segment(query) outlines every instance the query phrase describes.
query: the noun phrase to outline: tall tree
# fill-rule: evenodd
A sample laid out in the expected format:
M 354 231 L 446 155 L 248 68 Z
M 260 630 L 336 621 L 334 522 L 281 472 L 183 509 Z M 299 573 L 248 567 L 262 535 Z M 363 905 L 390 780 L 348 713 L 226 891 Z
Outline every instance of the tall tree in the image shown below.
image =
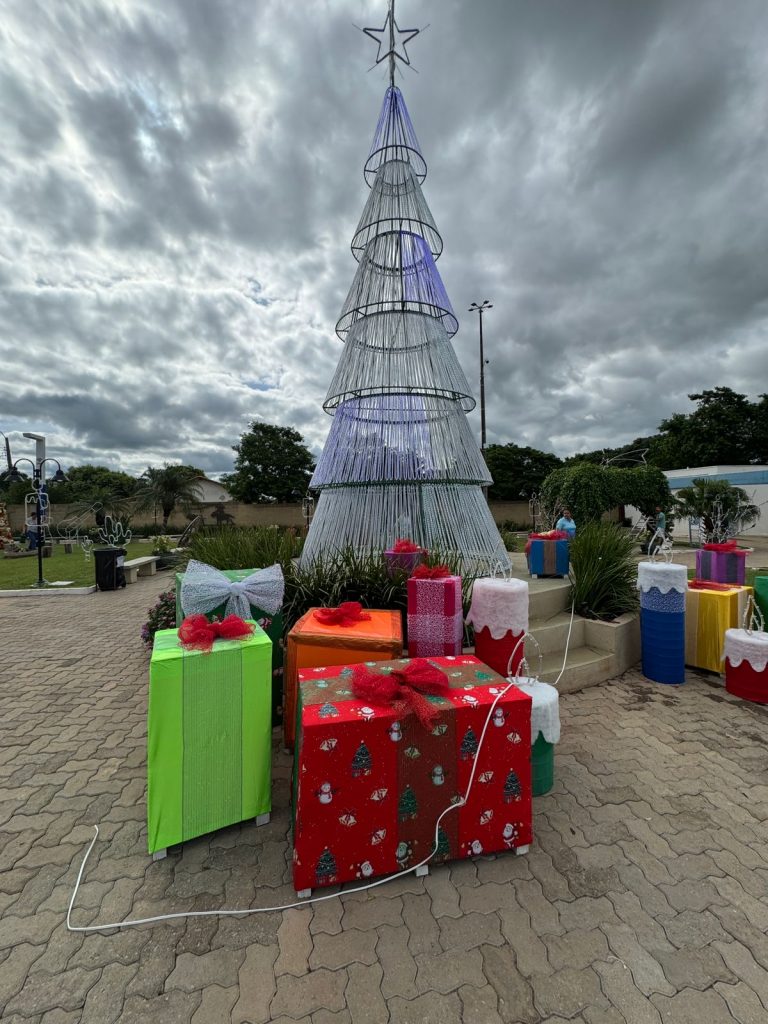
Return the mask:
M 502 445 L 489 445 L 484 452 L 486 462 L 495 482 L 489 489 L 489 499 L 512 501 L 523 500 L 527 501 L 540 487 L 544 479 L 563 463 L 556 455 L 529 447 L 522 447 L 512 443 Z
M 194 467 L 164 464 L 162 468 L 149 467 L 140 479 L 140 488 L 135 495 L 137 511 L 145 511 L 160 508 L 162 512 L 162 521 L 163 531 L 167 530 L 169 518 L 177 506 L 187 513 L 201 500 L 201 492 L 196 478 L 201 475 Z
M 683 488 L 676 495 L 677 515 L 698 518 L 703 526 L 707 541 L 721 542 L 753 527 L 760 517 L 760 508 L 752 503 L 746 491 L 741 488 L 733 486 L 726 480 L 713 480 L 706 478 L 696 478 L 691 487 Z
M 303 496 L 306 491 L 314 465 L 314 460 L 300 433 L 294 429 L 254 421 L 247 432 L 243 433 L 238 444 L 232 447 L 236 454 L 234 472 L 221 480 L 237 500 L 249 503 L 269 501 L 291 502 L 296 500 L 297 494 Z
M 660 424 L 660 435 L 652 446 L 653 461 L 667 469 L 671 469 L 721 464 L 747 464 L 758 460 L 755 445 L 755 420 L 758 407 L 744 396 L 727 387 L 717 387 L 688 395 L 690 399 L 698 403 L 697 408 L 688 415 L 677 413 Z

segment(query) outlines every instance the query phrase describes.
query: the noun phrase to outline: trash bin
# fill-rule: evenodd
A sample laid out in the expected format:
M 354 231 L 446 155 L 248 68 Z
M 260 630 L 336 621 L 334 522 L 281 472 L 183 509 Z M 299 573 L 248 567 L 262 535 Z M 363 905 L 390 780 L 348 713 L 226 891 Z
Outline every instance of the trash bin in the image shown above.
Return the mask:
M 126 586 L 126 582 L 123 565 L 126 553 L 125 549 L 114 547 L 94 549 L 95 571 L 95 580 L 97 588 L 102 591 L 111 590 Z

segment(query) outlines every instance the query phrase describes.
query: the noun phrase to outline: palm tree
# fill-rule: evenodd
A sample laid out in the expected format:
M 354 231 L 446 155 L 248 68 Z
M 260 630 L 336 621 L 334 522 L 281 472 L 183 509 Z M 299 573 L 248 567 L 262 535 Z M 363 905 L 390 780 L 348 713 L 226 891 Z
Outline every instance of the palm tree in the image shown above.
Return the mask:
M 184 465 L 172 465 L 165 463 L 162 469 L 149 466 L 140 479 L 142 485 L 136 495 L 136 510 L 140 512 L 160 508 L 163 516 L 162 523 L 163 532 L 167 532 L 169 518 L 178 505 L 186 513 L 200 502 L 202 495 L 194 471 Z
M 733 486 L 726 480 L 713 480 L 706 478 L 695 478 L 691 487 L 682 488 L 676 495 L 677 514 L 682 517 L 698 518 L 703 526 L 706 541 L 723 541 L 740 533 L 754 526 L 760 517 L 760 508 L 751 502 L 746 490 Z

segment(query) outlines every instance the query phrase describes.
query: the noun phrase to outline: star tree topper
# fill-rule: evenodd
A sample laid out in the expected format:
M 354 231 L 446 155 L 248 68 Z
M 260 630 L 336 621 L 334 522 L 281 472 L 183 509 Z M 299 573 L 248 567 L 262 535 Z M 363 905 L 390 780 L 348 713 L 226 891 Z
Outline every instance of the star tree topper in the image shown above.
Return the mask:
M 400 29 L 395 19 L 394 10 L 394 0 L 389 0 L 387 15 L 383 27 L 379 29 L 368 27 L 362 29 L 364 33 L 378 43 L 378 50 L 375 65 L 379 64 L 387 58 L 389 62 L 390 84 L 394 87 L 395 60 L 397 59 L 411 67 L 405 46 L 421 31 L 417 29 Z

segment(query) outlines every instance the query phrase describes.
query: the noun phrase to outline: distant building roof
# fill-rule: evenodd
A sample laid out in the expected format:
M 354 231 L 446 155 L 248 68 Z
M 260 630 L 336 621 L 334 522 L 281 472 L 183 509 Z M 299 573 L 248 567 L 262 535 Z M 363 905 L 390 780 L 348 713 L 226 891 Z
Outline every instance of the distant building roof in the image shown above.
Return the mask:
M 768 465 L 726 465 L 722 466 L 710 466 L 664 471 L 672 491 L 691 486 L 694 479 L 705 477 L 714 480 L 726 480 L 734 486 L 768 484 Z

